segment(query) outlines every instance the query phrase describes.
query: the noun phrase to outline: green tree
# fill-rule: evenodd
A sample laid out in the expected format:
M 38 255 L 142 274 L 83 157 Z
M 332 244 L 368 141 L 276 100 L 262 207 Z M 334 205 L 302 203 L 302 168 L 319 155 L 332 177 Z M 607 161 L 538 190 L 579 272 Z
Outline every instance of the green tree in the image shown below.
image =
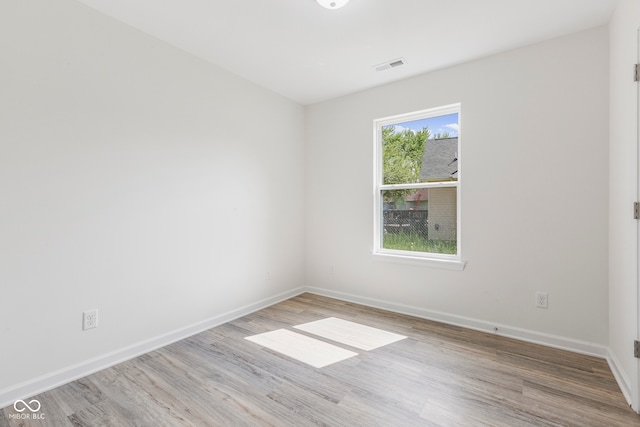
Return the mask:
M 420 173 L 426 140 L 431 136 L 430 130 L 426 127 L 419 131 L 414 131 L 407 128 L 397 132 L 395 126 L 387 126 L 382 129 L 383 171 L 383 184 L 403 184 L 420 182 Z M 384 192 L 384 199 L 388 201 L 395 201 L 403 199 L 415 190 L 393 190 Z

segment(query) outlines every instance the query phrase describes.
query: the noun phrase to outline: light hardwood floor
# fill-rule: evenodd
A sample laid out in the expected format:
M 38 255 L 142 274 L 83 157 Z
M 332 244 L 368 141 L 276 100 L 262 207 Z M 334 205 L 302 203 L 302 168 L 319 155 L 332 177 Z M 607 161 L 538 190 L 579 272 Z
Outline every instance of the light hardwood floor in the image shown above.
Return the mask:
M 11 406 L 0 411 L 0 426 L 263 426 L 510 426 L 640 426 L 640 418 L 627 406 L 605 360 L 584 356 L 309 294 L 304 294 L 37 396 L 45 419 L 37 421 L 12 419 L 15 409 Z M 296 325 L 333 316 L 409 337 L 369 352 L 337 344 L 359 355 L 323 368 L 315 368 L 261 347 L 244 337 L 282 328 L 290 330 Z

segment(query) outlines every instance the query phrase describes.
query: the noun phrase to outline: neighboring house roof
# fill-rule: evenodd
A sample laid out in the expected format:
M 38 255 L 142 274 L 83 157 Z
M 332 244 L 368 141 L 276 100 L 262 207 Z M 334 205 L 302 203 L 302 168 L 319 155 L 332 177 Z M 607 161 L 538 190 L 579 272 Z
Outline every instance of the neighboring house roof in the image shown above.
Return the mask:
M 453 138 L 433 139 L 428 139 L 425 144 L 421 169 L 420 176 L 422 182 L 429 181 L 441 181 L 457 179 L 458 163 L 457 159 L 458 147 L 458 137 Z

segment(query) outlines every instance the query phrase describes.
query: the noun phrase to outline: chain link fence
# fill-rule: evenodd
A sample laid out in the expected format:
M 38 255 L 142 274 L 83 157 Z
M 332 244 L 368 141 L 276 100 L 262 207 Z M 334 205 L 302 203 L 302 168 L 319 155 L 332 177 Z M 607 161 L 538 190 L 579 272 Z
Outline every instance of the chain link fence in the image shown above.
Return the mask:
M 428 210 L 405 210 L 389 209 L 383 211 L 383 226 L 386 233 L 396 233 L 416 234 L 428 239 Z

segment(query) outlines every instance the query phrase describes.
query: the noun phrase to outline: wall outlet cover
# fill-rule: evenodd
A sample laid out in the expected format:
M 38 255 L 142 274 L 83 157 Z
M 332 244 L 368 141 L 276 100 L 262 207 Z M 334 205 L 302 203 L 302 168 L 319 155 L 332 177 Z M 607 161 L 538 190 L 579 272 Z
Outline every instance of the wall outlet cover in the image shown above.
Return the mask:
M 536 292 L 536 307 L 541 308 L 548 308 L 548 294 L 545 292 Z
M 98 310 L 96 309 L 91 309 L 93 310 L 88 310 L 84 312 L 83 313 L 83 330 L 86 330 L 96 328 L 98 324 Z

